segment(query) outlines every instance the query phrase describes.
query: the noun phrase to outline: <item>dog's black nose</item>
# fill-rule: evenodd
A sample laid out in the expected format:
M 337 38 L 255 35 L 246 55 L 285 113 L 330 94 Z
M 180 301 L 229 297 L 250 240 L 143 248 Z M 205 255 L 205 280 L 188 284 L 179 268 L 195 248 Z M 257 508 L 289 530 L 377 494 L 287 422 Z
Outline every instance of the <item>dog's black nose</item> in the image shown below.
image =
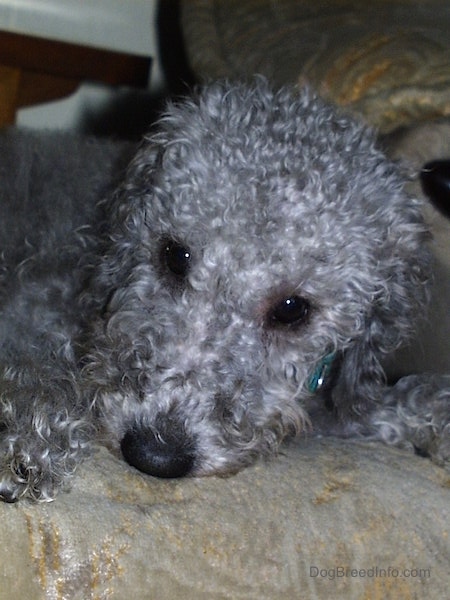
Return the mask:
M 128 463 L 144 473 L 161 478 L 176 478 L 185 476 L 191 471 L 194 461 L 194 454 L 192 445 L 186 438 L 186 434 L 181 432 L 173 433 L 156 433 L 149 428 L 135 427 L 127 431 L 121 442 L 121 448 L 123 456 Z

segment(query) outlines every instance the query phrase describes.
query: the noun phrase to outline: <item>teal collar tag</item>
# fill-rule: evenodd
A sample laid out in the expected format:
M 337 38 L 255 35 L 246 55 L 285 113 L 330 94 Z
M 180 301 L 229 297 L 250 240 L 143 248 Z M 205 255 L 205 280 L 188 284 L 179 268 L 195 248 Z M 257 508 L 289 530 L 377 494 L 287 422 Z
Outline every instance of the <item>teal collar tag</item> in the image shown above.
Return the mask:
M 320 389 L 323 385 L 326 378 L 329 374 L 335 357 L 335 353 L 333 352 L 326 355 L 316 366 L 314 371 L 308 380 L 307 384 L 308 390 L 312 393 L 314 393 Z

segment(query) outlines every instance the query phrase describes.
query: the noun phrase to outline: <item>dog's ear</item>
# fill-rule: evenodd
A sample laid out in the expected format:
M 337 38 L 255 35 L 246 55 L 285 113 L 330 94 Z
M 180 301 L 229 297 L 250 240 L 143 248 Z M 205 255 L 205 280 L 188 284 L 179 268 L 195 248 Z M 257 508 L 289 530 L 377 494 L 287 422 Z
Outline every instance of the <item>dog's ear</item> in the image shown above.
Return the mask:
M 369 412 L 378 401 L 386 381 L 384 370 L 380 361 L 379 352 L 374 351 L 373 344 L 368 335 L 356 341 L 336 359 L 338 365 L 333 371 L 333 378 L 331 384 L 324 390 L 327 397 L 327 405 L 343 420 L 360 417 Z
M 369 411 L 380 399 L 387 381 L 383 365 L 387 362 L 387 357 L 409 340 L 422 319 L 426 318 L 429 299 L 429 286 L 432 269 L 432 261 L 428 243 L 430 236 L 417 209 L 407 217 L 408 203 L 405 203 L 405 209 L 396 216 L 392 215 L 392 220 L 389 224 L 384 223 L 385 241 L 381 247 L 375 269 L 371 276 L 378 290 L 374 295 L 360 334 L 342 351 L 339 366 L 334 372 L 334 377 L 330 391 L 332 404 L 339 415 L 343 417 L 360 416 Z
M 110 196 L 103 201 L 104 220 L 100 234 L 102 241 L 99 250 L 99 261 L 94 270 L 91 282 L 91 301 L 98 304 L 100 311 L 104 308 L 112 294 L 118 289 L 130 284 L 130 275 L 134 266 L 140 262 L 145 265 L 146 258 L 145 241 L 143 232 L 147 231 L 146 223 L 148 216 L 147 206 L 152 196 L 153 180 L 153 175 L 158 164 L 159 156 L 156 146 L 144 142 L 128 167 L 124 179 Z

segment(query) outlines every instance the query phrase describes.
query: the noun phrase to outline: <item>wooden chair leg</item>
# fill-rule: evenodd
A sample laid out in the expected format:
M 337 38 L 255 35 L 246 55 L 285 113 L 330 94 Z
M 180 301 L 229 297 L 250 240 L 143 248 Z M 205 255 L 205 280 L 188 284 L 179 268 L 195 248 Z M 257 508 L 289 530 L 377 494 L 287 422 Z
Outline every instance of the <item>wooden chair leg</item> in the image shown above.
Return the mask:
M 0 65 L 0 127 L 7 125 L 13 124 L 15 120 L 20 79 L 21 74 L 19 69 Z

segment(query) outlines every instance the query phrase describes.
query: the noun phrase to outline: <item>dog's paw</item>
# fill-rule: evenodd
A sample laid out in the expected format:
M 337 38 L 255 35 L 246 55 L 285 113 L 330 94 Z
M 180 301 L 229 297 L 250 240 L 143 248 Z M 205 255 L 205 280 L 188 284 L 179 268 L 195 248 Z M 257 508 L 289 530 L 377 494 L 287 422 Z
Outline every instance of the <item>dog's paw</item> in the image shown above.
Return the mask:
M 448 424 L 445 429 L 436 441 L 431 450 L 431 455 L 432 460 L 441 466 L 445 467 L 450 472 L 450 424 Z
M 20 439 L 12 439 L 5 436 L 2 442 L 2 452 L 0 478 L 0 500 L 10 503 L 15 502 L 25 497 L 38 501 L 49 501 L 53 500 L 62 482 L 61 473 L 55 472 L 55 466 L 52 461 L 49 448 L 42 447 L 32 455 L 30 451 Z
M 0 476 L 0 501 L 13 504 L 25 496 L 30 496 L 39 499 L 41 495 L 40 493 L 36 493 L 37 489 L 35 485 L 31 485 L 30 477 L 25 472 L 21 472 L 20 467 L 16 469 L 13 465 L 5 465 Z M 30 489 L 34 489 L 35 493 L 30 494 L 28 493 Z
M 371 424 L 374 429 L 376 436 L 389 444 L 398 445 L 411 445 L 418 455 L 429 457 L 436 463 L 450 469 L 450 376 L 424 376 L 408 376 L 400 379 L 398 383 L 387 391 L 382 406 L 371 415 Z
M 450 388 L 439 390 L 435 395 L 430 403 L 430 412 L 428 418 L 431 435 L 427 436 L 426 444 L 416 433 L 417 440 L 412 440 L 416 450 L 422 454 L 429 455 L 433 462 L 450 470 Z
M 0 404 L 0 500 L 7 502 L 15 502 L 25 497 L 37 501 L 51 501 L 71 477 L 77 466 L 89 451 L 90 443 L 95 434 L 95 427 L 81 404 L 77 386 L 68 378 L 53 378 L 43 381 L 38 372 L 24 372 L 14 377 L 6 378 L 1 381 Z
M 46 477 L 38 467 L 25 467 L 22 465 L 15 465 L 11 463 L 4 466 L 0 476 L 0 500 L 9 503 L 13 503 L 25 497 L 38 501 L 50 501 L 54 499 L 55 493 L 55 487 L 51 477 Z
M 0 501 L 12 503 L 24 498 L 28 498 L 35 501 L 46 502 L 52 501 L 59 492 L 71 478 L 81 460 L 88 454 L 90 445 L 87 437 L 76 437 L 73 433 L 64 437 L 52 431 L 47 439 L 38 436 L 29 431 L 22 437 L 16 434 L 3 431 L 0 435 Z M 84 434 L 87 430 L 81 428 Z

